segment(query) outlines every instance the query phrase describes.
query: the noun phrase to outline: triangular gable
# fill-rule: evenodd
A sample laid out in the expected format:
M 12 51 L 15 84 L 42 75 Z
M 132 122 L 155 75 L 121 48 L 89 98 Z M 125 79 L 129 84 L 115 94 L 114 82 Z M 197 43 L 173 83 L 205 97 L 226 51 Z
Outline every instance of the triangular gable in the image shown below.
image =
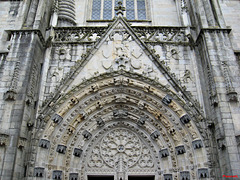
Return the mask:
M 155 54 L 155 51 L 150 49 L 136 34 L 125 19 L 121 17 L 117 17 L 107 30 L 98 41 L 87 53 L 82 55 L 82 57 L 71 70 L 70 74 L 61 82 L 61 85 L 54 94 L 56 95 L 62 92 L 67 92 L 84 81 L 93 77 L 96 77 L 100 74 L 119 71 L 120 70 L 130 71 L 147 77 L 156 80 L 161 84 L 168 87 L 172 91 L 177 94 L 181 94 L 182 97 L 185 101 L 195 105 L 194 101 L 189 97 L 189 93 L 186 92 L 184 87 L 182 87 L 180 81 L 175 78 L 174 73 L 170 73 L 170 69 L 163 64 L 160 60 L 159 55 Z M 200 113 L 199 107 L 195 107 L 198 112 Z

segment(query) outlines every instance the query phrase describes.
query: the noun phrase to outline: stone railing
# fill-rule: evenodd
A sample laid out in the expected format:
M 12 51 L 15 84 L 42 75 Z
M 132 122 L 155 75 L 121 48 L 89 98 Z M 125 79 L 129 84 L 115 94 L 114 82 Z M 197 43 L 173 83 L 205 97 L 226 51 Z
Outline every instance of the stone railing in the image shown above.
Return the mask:
M 186 35 L 186 28 L 184 27 L 160 27 L 155 26 L 157 27 L 132 27 L 133 29 L 140 39 L 147 43 L 188 43 L 189 41 L 189 35 Z
M 189 35 L 186 35 L 186 28 L 182 27 L 132 27 L 137 36 L 143 41 L 147 43 L 160 43 L 189 44 L 190 39 Z M 58 43 L 73 43 L 94 42 L 98 39 L 102 37 L 104 33 L 107 29 L 107 27 L 74 27 L 69 28 L 56 28 L 54 29 L 55 33 L 53 40 L 53 42 Z
M 78 27 L 74 28 L 55 28 L 54 30 L 55 34 L 54 32 L 53 42 L 56 43 L 79 43 L 94 42 L 102 36 L 106 30 L 106 27 Z

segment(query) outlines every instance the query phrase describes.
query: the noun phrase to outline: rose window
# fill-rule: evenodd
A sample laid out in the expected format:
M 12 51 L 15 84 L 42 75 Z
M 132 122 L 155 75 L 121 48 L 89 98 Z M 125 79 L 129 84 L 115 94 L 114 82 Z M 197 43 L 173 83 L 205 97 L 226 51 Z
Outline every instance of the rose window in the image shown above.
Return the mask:
M 128 130 L 124 129 L 118 129 L 110 132 L 104 136 L 101 142 L 101 155 L 106 164 L 113 168 L 120 159 L 121 158 L 124 163 L 129 167 L 131 167 L 137 163 L 141 155 L 142 151 L 141 141 L 140 140 L 135 134 Z

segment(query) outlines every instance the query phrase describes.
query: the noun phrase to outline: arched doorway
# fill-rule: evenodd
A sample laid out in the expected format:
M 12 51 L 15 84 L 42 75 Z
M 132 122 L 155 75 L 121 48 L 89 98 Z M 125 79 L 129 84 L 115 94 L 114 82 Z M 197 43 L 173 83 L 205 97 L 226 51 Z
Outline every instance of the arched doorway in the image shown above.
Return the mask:
M 74 88 L 64 96 L 56 100 L 52 103 L 50 108 L 46 109 L 44 120 L 38 134 L 39 143 L 34 156 L 35 161 L 33 175 L 40 167 L 44 171 L 43 175 L 47 180 L 58 176 L 62 179 L 87 179 L 91 180 L 103 177 L 114 178 L 114 180 L 130 180 L 142 176 L 148 179 L 196 179 L 209 176 L 208 163 L 209 158 L 207 154 L 208 149 L 205 145 L 207 142 L 206 134 L 198 122 L 202 118 L 196 111 L 192 110 L 184 100 L 172 91 L 150 79 L 143 78 L 139 75 L 130 74 L 123 72 L 122 74 L 108 75 L 99 77 L 94 80 L 88 81 Z

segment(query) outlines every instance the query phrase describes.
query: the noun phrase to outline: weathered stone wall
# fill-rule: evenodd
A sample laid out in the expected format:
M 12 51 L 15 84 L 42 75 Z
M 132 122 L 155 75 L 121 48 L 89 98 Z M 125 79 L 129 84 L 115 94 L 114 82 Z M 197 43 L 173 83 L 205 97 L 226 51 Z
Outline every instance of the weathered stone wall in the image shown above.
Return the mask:
M 4 30 L 20 29 L 22 26 L 24 18 L 24 13 L 25 7 L 26 5 L 21 1 L 11 1 L 13 2 L 7 1 L 1 1 L 0 4 L 0 15 L 1 19 L 0 24 L 0 53 L 3 52 L 8 52 L 8 48 L 9 43 L 7 42 L 9 39 L 9 34 Z
M 240 51 L 240 36 L 239 23 L 236 23 L 240 21 L 240 2 L 238 1 L 234 1 L 222 0 L 220 1 L 219 1 L 224 18 L 225 22 L 226 22 L 226 26 L 229 26 L 232 30 L 232 32 L 230 33 L 231 43 L 232 41 L 232 46 L 235 51 Z

